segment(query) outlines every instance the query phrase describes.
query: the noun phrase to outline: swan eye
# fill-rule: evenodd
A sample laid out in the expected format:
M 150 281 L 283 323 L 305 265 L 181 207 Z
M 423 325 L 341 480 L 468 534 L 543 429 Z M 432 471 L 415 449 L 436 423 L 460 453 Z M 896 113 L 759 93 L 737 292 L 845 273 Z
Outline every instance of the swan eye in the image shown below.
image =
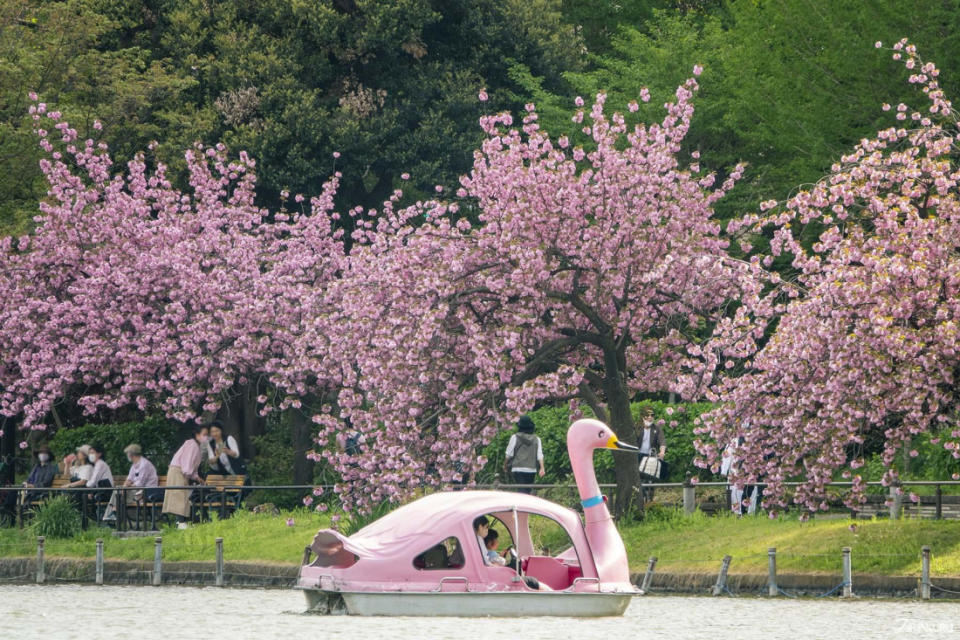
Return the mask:
M 598 439 L 603 439 L 604 437 L 604 433 L 601 429 L 601 431 L 598 431 Z

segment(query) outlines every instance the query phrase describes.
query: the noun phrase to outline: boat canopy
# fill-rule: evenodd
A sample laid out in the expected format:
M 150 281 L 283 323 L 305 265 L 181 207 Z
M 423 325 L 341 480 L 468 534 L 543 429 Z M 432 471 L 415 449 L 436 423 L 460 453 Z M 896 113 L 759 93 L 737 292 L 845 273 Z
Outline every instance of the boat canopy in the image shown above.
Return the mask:
M 514 510 L 542 515 L 552 519 L 562 526 L 573 540 L 581 539 L 582 524 L 578 513 L 554 503 L 531 495 L 493 491 L 448 491 L 432 494 L 398 508 L 343 540 L 345 548 L 360 557 L 383 557 L 398 554 L 411 555 L 411 551 L 419 552 L 425 537 L 444 536 L 472 529 L 472 520 L 479 515 L 500 514 Z

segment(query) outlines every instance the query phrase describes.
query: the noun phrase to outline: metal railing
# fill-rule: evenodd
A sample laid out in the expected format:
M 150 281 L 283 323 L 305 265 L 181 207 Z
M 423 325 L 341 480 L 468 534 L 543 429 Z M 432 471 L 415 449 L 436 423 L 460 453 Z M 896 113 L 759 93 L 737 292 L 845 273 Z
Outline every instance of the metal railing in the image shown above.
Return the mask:
M 163 500 L 162 495 L 151 500 L 140 499 L 127 502 L 128 493 L 145 490 L 140 487 L 34 487 L 10 486 L 0 488 L 0 492 L 13 492 L 17 494 L 15 517 L 18 526 L 22 526 L 25 512 L 49 495 L 63 494 L 75 496 L 80 509 L 83 528 L 87 528 L 91 519 L 99 521 L 110 499 L 115 499 L 117 518 L 115 525 L 118 530 L 141 529 L 149 523 L 154 528 Z M 245 495 L 256 490 L 303 492 L 304 496 L 311 495 L 314 489 L 321 488 L 326 492 L 332 489 L 334 485 L 252 485 L 223 487 L 197 484 L 182 486 L 163 486 L 149 489 L 162 492 L 181 490 L 191 491 L 192 520 L 204 521 L 214 509 L 222 519 L 227 517 L 241 505 Z M 688 482 L 651 482 L 638 485 L 637 494 L 642 498 L 645 490 L 681 490 L 692 497 L 689 501 L 686 494 L 675 506 L 683 506 L 688 512 L 697 509 L 715 510 L 720 507 L 731 509 L 730 483 L 720 481 Z M 904 480 L 893 486 L 874 481 L 862 483 L 869 487 L 887 487 L 889 496 L 875 496 L 874 504 L 882 497 L 891 505 L 891 518 L 898 518 L 902 509 L 903 490 L 912 487 L 934 487 L 934 518 L 942 519 L 944 502 L 943 487 L 960 487 L 960 480 Z M 464 484 L 441 487 L 424 486 L 423 491 L 484 489 L 503 490 L 529 490 L 537 495 L 557 490 L 569 492 L 573 503 L 578 488 L 572 484 L 526 484 L 493 482 L 481 484 Z M 706 501 L 697 502 L 696 496 L 698 489 L 715 489 L 724 491 L 724 502 Z M 600 490 L 612 500 L 615 496 L 616 484 L 599 484 Z M 841 481 L 827 484 L 827 489 L 841 489 L 853 487 L 853 482 Z M 798 487 L 802 482 L 783 482 L 786 487 Z M 767 483 L 759 482 L 750 486 L 766 487 Z M 960 503 L 960 495 L 949 503 Z M 926 504 L 930 505 L 929 496 L 924 496 Z M 30 494 L 30 501 L 22 499 Z M 134 510 L 133 516 L 128 512 Z

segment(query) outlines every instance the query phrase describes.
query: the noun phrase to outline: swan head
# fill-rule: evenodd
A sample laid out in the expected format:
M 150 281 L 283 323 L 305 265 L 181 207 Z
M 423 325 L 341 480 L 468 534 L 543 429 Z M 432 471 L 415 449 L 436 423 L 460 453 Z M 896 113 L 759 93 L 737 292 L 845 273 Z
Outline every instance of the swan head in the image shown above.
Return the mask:
M 640 450 L 637 447 L 621 442 L 608 426 L 596 419 L 581 419 L 574 422 L 568 429 L 567 440 L 569 448 L 592 451 L 594 449 L 603 448 L 624 451 L 636 452 Z

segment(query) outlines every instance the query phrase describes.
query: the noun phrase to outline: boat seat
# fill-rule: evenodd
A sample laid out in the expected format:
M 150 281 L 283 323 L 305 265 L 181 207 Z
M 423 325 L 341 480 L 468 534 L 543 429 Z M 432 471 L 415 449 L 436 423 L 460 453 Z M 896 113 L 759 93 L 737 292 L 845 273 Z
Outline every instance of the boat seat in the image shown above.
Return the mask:
M 555 590 L 563 590 L 570 586 L 571 583 L 569 567 L 555 558 L 546 556 L 532 556 L 527 559 L 525 571 L 526 575 L 531 576 Z

